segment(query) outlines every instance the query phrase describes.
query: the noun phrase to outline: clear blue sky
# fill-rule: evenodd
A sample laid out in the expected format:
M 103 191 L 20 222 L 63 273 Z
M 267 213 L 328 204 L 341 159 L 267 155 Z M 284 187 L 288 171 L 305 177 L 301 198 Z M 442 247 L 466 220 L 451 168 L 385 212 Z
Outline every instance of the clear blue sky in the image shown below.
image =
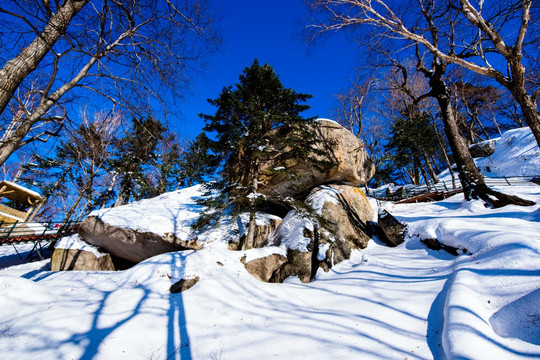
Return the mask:
M 173 126 L 179 136 L 193 138 L 199 133 L 205 123 L 197 115 L 201 113 L 213 114 L 216 109 L 207 103 L 206 99 L 217 97 L 224 86 L 232 85 L 238 81 L 238 77 L 244 68 L 251 65 L 256 57 L 261 64 L 268 63 L 273 67 L 285 87 L 313 95 L 307 104 L 311 106 L 310 110 L 304 112 L 304 116 L 331 117 L 331 109 L 335 101 L 335 95 L 346 88 L 355 74 L 354 67 L 360 65 L 354 44 L 346 39 L 343 34 L 338 34 L 309 46 L 304 43 L 300 33 L 306 24 L 307 10 L 302 0 L 213 0 L 219 15 L 222 16 L 223 44 L 218 52 L 210 58 L 208 70 L 204 74 L 194 77 L 190 92 L 177 108 L 182 112 L 183 120 Z

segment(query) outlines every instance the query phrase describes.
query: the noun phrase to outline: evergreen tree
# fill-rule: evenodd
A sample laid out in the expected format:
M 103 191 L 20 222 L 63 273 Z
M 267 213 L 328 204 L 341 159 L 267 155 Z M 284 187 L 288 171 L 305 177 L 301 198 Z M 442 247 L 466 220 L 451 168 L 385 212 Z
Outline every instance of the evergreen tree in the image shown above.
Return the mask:
M 390 138 L 385 146 L 391 165 L 386 162 L 386 170 L 390 172 L 392 167 L 394 172 L 405 171 L 411 182 L 417 185 L 420 184 L 420 173 L 424 177 L 424 181 L 427 183 L 430 177 L 433 182 L 438 182 L 431 160 L 430 154 L 436 153 L 438 149 L 437 137 L 434 130 L 430 119 L 430 115 L 426 113 L 410 113 L 405 111 L 402 117 L 396 119 L 391 128 Z
M 186 150 L 182 155 L 180 161 L 179 186 L 183 187 L 192 186 L 199 183 L 203 183 L 206 177 L 215 172 L 219 164 L 218 157 L 209 152 L 210 140 L 205 132 L 201 132 L 194 141 L 191 141 L 188 145 Z
M 303 104 L 312 95 L 298 93 L 291 89 L 285 88 L 270 65 L 260 65 L 256 59 L 252 65 L 244 70 L 239 78 L 239 82 L 233 86 L 225 87 L 217 98 L 208 102 L 217 108 L 215 115 L 200 115 L 207 122 L 204 131 L 213 134 L 204 139 L 207 144 L 210 158 L 206 158 L 209 168 L 220 166 L 220 177 L 211 183 L 211 190 L 218 190 L 219 195 L 206 204 L 214 206 L 218 214 L 226 208 L 232 207 L 233 214 L 248 210 L 250 214 L 246 244 L 247 249 L 252 247 L 255 224 L 255 210 L 262 200 L 282 201 L 278 196 L 268 199 L 258 193 L 258 181 L 262 164 L 281 163 L 288 158 L 306 158 L 312 154 L 322 154 L 314 147 L 318 140 L 315 134 L 308 126 L 314 119 L 303 119 L 300 114 L 310 107 Z M 328 164 L 323 161 L 313 159 L 314 163 L 322 167 Z
M 163 139 L 163 134 L 166 130 L 165 126 L 158 120 L 151 117 L 144 118 L 132 118 L 132 128 L 120 141 L 118 149 L 118 154 L 112 166 L 119 179 L 120 186 L 115 206 L 121 205 L 128 202 L 132 198 L 136 200 L 152 195 L 152 185 L 145 171 L 147 166 L 157 164 L 157 148 L 159 141 Z

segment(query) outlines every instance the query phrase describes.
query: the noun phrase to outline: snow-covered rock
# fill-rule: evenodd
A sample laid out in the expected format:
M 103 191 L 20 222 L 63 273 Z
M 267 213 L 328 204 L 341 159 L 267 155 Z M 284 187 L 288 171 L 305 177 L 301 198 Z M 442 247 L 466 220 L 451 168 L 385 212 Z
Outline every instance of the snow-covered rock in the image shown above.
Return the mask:
M 84 242 L 77 234 L 71 236 L 62 238 L 56 245 L 51 258 L 51 271 L 58 271 L 75 270 L 82 271 L 112 271 L 116 270 L 110 254 L 101 252 L 95 247 Z
M 492 155 L 495 151 L 495 146 L 498 139 L 491 139 L 493 140 L 489 140 L 476 143 L 469 146 L 469 150 L 471 155 L 473 158 L 486 157 Z
M 99 218 L 95 216 L 89 216 L 82 221 L 78 231 L 85 241 L 93 245 L 104 249 L 113 255 L 132 262 L 137 263 L 154 256 L 168 252 L 200 248 L 200 245 L 195 241 L 183 241 L 173 236 L 162 236 L 153 232 L 144 232 L 127 228 L 109 225 Z
M 255 217 L 255 226 L 253 248 L 260 248 L 267 245 L 268 240 L 280 224 L 281 224 L 282 220 L 280 217 L 270 214 L 260 212 L 256 212 Z M 246 244 L 247 230 L 249 223 L 249 213 L 241 213 L 237 220 L 239 235 L 240 236 L 230 239 L 228 245 L 230 250 L 246 250 Z
M 269 243 L 287 250 L 287 263 L 282 266 L 279 271 L 274 273 L 271 281 L 282 281 L 291 276 L 296 276 L 303 282 L 312 281 L 318 268 L 321 267 L 326 270 L 343 261 L 350 258 L 351 252 L 355 249 L 365 248 L 370 238 L 370 231 L 367 223 L 372 221 L 374 214 L 370 204 L 363 192 L 356 187 L 344 185 L 324 185 L 314 189 L 305 201 L 314 210 L 320 221 L 305 215 L 298 211 L 292 211 L 285 217 Z

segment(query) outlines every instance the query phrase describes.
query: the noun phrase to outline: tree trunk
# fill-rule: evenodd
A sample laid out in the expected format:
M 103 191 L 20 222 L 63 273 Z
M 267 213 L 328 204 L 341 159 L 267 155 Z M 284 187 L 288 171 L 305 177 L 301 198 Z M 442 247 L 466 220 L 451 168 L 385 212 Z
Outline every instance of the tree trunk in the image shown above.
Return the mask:
M 14 58 L 6 63 L 0 70 L 0 114 L 2 114 L 14 93 L 26 76 L 36 69 L 39 64 L 59 38 L 64 35 L 71 20 L 88 2 L 88 0 L 68 0 L 58 9 L 57 13 L 52 15 L 43 31 L 25 48 Z
M 438 183 L 439 181 L 432 164 L 429 154 L 423 153 L 423 155 L 426 165 L 428 169 L 429 176 L 430 176 L 434 184 Z
M 118 194 L 117 198 L 113 206 L 114 207 L 120 206 L 124 204 L 124 195 L 122 191 L 120 190 Z
M 258 160 L 255 160 L 251 182 L 252 182 L 251 187 L 251 193 L 252 195 L 250 199 L 250 214 L 246 244 L 246 249 L 253 248 L 254 244 L 254 237 L 256 221 L 256 196 L 258 189 L 258 175 L 259 171 L 258 167 L 259 165 Z
M 434 122 L 433 125 L 438 140 L 439 146 L 443 154 L 447 168 L 451 177 L 452 184 L 452 188 L 456 190 L 456 184 L 454 171 L 452 169 L 452 165 L 450 160 L 446 149 L 444 140 L 437 128 Z
M 537 108 L 536 104 L 533 100 L 531 96 L 529 96 L 524 88 L 519 87 L 515 88 L 508 88 L 513 95 L 520 106 L 526 122 L 530 128 L 536 140 L 538 146 L 540 147 L 540 115 Z
M 444 65 L 438 65 L 435 72 L 430 76 L 429 81 L 433 95 L 436 99 L 441 109 L 441 116 L 445 127 L 445 131 L 459 172 L 459 178 L 463 188 L 465 199 L 469 201 L 473 199 L 481 199 L 488 205 L 496 208 L 511 204 L 526 206 L 530 206 L 535 204 L 534 202 L 522 199 L 516 196 L 509 195 L 498 192 L 491 189 L 486 185 L 471 156 L 466 142 L 459 132 L 459 131 L 450 100 L 450 92 L 442 77 L 444 73 Z
M 113 192 L 116 181 L 118 174 L 119 173 L 115 173 L 112 178 L 108 188 L 105 195 L 104 200 L 102 204 L 96 204 L 101 207 L 99 208 L 102 209 L 106 206 L 107 199 L 108 200 L 112 193 Z

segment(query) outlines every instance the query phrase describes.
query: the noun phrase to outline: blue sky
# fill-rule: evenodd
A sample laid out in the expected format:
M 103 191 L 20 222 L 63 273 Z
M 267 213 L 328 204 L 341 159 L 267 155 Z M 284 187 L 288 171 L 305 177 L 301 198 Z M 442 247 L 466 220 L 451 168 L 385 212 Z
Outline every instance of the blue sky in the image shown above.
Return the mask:
M 217 97 L 224 86 L 232 85 L 238 81 L 238 77 L 244 68 L 251 65 L 256 57 L 261 64 L 267 63 L 271 65 L 279 76 L 284 86 L 315 96 L 306 103 L 313 108 L 303 113 L 306 117 L 310 116 L 331 117 L 331 109 L 335 101 L 335 95 L 346 88 L 354 77 L 358 59 L 354 44 L 346 39 L 343 34 L 338 34 L 309 46 L 304 43 L 300 33 L 306 24 L 307 10 L 302 0 L 234 0 L 222 1 L 214 0 L 218 13 L 222 18 L 223 44 L 218 52 L 209 59 L 209 67 L 204 74 L 196 76 L 193 80 L 191 91 L 178 107 L 183 119 L 173 127 L 180 137 L 194 138 L 205 124 L 197 115 L 201 113 L 213 114 L 216 109 L 207 103 L 206 99 Z

